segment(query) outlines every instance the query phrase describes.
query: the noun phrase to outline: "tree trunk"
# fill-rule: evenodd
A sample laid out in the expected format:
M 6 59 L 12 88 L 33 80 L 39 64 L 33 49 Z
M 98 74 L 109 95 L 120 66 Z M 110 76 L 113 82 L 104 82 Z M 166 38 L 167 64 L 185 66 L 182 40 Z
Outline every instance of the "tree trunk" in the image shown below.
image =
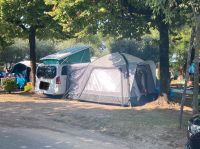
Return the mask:
M 195 66 L 194 81 L 193 97 L 193 114 L 197 114 L 199 111 L 199 106 L 198 108 L 199 104 L 198 106 L 199 102 L 198 101 L 199 85 L 199 58 L 200 42 L 200 16 L 198 16 L 197 19 L 196 37 L 195 46 L 195 56 L 194 60 Z
M 186 92 L 187 84 L 189 77 L 189 68 L 191 60 L 191 55 L 194 44 L 195 32 L 195 27 L 192 28 L 192 29 L 190 41 L 190 45 L 188 50 L 187 59 L 186 74 L 185 80 L 184 89 L 182 96 L 181 105 L 179 119 L 179 128 L 183 127 L 182 126 L 182 124 L 183 110 L 184 106 L 186 97 Z
M 29 38 L 30 54 L 31 70 L 32 82 L 33 86 L 33 90 L 35 89 L 36 77 L 36 59 L 35 44 L 36 32 L 36 28 L 33 26 L 31 26 L 29 32 Z
M 168 31 L 169 29 L 168 24 L 167 24 L 163 21 L 162 17 L 159 19 L 158 28 L 160 35 L 160 42 L 159 46 L 160 52 L 160 95 L 163 96 L 166 101 L 168 101 L 169 84 L 169 38 Z

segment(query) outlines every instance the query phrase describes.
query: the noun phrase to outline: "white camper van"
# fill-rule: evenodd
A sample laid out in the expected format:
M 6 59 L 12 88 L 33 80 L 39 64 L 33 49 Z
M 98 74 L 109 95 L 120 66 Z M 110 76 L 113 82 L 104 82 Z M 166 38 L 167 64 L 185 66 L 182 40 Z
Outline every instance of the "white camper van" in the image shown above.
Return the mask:
M 54 64 L 47 65 L 45 64 L 40 64 L 37 69 L 36 86 L 36 91 L 42 93 L 52 95 L 61 95 L 65 93 L 66 87 L 67 77 L 66 70 L 67 66 L 66 65 Z
M 81 63 L 89 63 L 90 61 L 90 50 L 89 52 L 90 47 L 86 46 L 80 46 L 78 47 L 68 48 L 51 55 L 45 57 L 41 59 L 42 63 L 37 67 L 36 84 L 36 92 L 43 93 L 49 95 L 62 95 L 66 92 L 67 84 L 67 66 L 72 64 Z

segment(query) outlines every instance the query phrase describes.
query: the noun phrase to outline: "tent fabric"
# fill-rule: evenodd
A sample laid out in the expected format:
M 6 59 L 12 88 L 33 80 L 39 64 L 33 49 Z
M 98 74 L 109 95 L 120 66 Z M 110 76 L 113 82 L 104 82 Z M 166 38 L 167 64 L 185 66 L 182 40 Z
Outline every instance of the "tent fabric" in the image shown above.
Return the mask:
M 68 92 L 69 98 L 101 103 L 107 103 L 114 104 L 127 105 L 133 103 L 137 105 L 144 104 L 145 102 L 140 100 L 142 96 L 147 96 L 156 93 L 154 78 L 155 73 L 153 73 L 154 67 L 153 62 L 144 61 L 141 59 L 128 54 L 122 53 L 114 53 L 107 55 L 96 60 L 86 66 L 77 68 L 72 65 L 69 69 L 69 82 L 70 86 Z
M 15 73 L 16 75 L 20 74 L 23 75 L 23 76 L 26 80 L 28 83 L 30 81 L 30 77 L 31 67 L 30 61 L 23 61 L 19 62 L 14 65 L 12 70 L 11 73 Z
M 20 72 L 26 70 L 27 68 L 31 68 L 31 66 L 30 61 L 22 61 L 17 63 L 13 66 L 12 73 L 17 73 L 19 70 Z
M 28 60 L 24 60 L 26 61 L 22 61 L 17 64 L 22 64 L 26 66 L 27 67 L 31 67 L 31 62 Z
M 118 53 L 112 53 L 114 54 L 109 54 L 94 61 L 90 64 L 90 66 L 101 67 L 105 67 L 103 68 L 108 67 L 106 68 L 113 67 L 117 67 L 121 66 L 126 65 L 126 62 L 122 56 L 123 55 L 121 55 Z M 124 54 L 124 55 L 129 63 L 134 63 L 143 62 L 143 60 L 139 58 L 132 56 L 128 54 Z
M 152 75 L 154 82 L 155 85 L 156 83 L 156 79 L 157 81 L 156 76 L 156 67 L 155 63 L 151 60 L 148 60 L 144 62 L 149 65 L 151 70 Z
M 67 68 L 68 71 L 67 72 L 68 79 L 67 80 L 67 89 L 66 94 L 68 94 L 70 90 L 70 96 L 68 97 L 72 98 L 76 98 L 74 99 L 78 98 L 77 91 L 79 90 L 80 86 L 84 80 L 84 74 L 86 69 L 88 65 L 88 63 L 80 63 L 76 64 L 68 65 Z
M 64 58 L 79 52 L 90 48 L 89 46 L 79 46 L 75 47 L 67 48 L 58 52 L 54 54 L 49 55 L 43 58 L 40 59 L 42 60 L 51 59 L 62 60 Z

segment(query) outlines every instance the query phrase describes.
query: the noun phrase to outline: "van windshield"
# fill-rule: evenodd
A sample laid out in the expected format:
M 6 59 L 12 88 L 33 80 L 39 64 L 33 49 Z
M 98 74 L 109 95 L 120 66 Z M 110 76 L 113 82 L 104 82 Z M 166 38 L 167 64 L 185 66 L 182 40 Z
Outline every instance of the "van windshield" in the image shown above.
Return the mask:
M 56 67 L 54 66 L 39 66 L 37 70 L 37 77 L 39 78 L 44 77 L 42 78 L 53 79 L 56 75 Z

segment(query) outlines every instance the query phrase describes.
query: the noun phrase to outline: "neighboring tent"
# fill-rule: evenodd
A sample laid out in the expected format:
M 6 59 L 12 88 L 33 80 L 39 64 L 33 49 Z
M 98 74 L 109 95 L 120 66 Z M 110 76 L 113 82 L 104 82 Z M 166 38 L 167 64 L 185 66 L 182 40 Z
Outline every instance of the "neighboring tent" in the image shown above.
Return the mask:
M 69 88 L 67 92 L 69 98 L 101 103 L 107 103 L 125 105 L 130 105 L 128 104 L 137 105 L 142 105 L 151 100 L 150 96 L 156 94 L 155 82 L 156 84 L 155 73 L 155 66 L 154 62 L 150 61 L 143 61 L 142 59 L 132 56 L 128 54 L 113 53 L 100 58 L 87 65 L 88 66 L 76 65 L 77 66 L 72 65 L 68 67 L 68 73 L 69 78 L 68 82 L 69 84 Z
M 30 76 L 31 68 L 30 61 L 22 61 L 17 63 L 13 66 L 11 73 L 20 74 L 22 74 L 25 78 L 28 83 L 30 80 Z

